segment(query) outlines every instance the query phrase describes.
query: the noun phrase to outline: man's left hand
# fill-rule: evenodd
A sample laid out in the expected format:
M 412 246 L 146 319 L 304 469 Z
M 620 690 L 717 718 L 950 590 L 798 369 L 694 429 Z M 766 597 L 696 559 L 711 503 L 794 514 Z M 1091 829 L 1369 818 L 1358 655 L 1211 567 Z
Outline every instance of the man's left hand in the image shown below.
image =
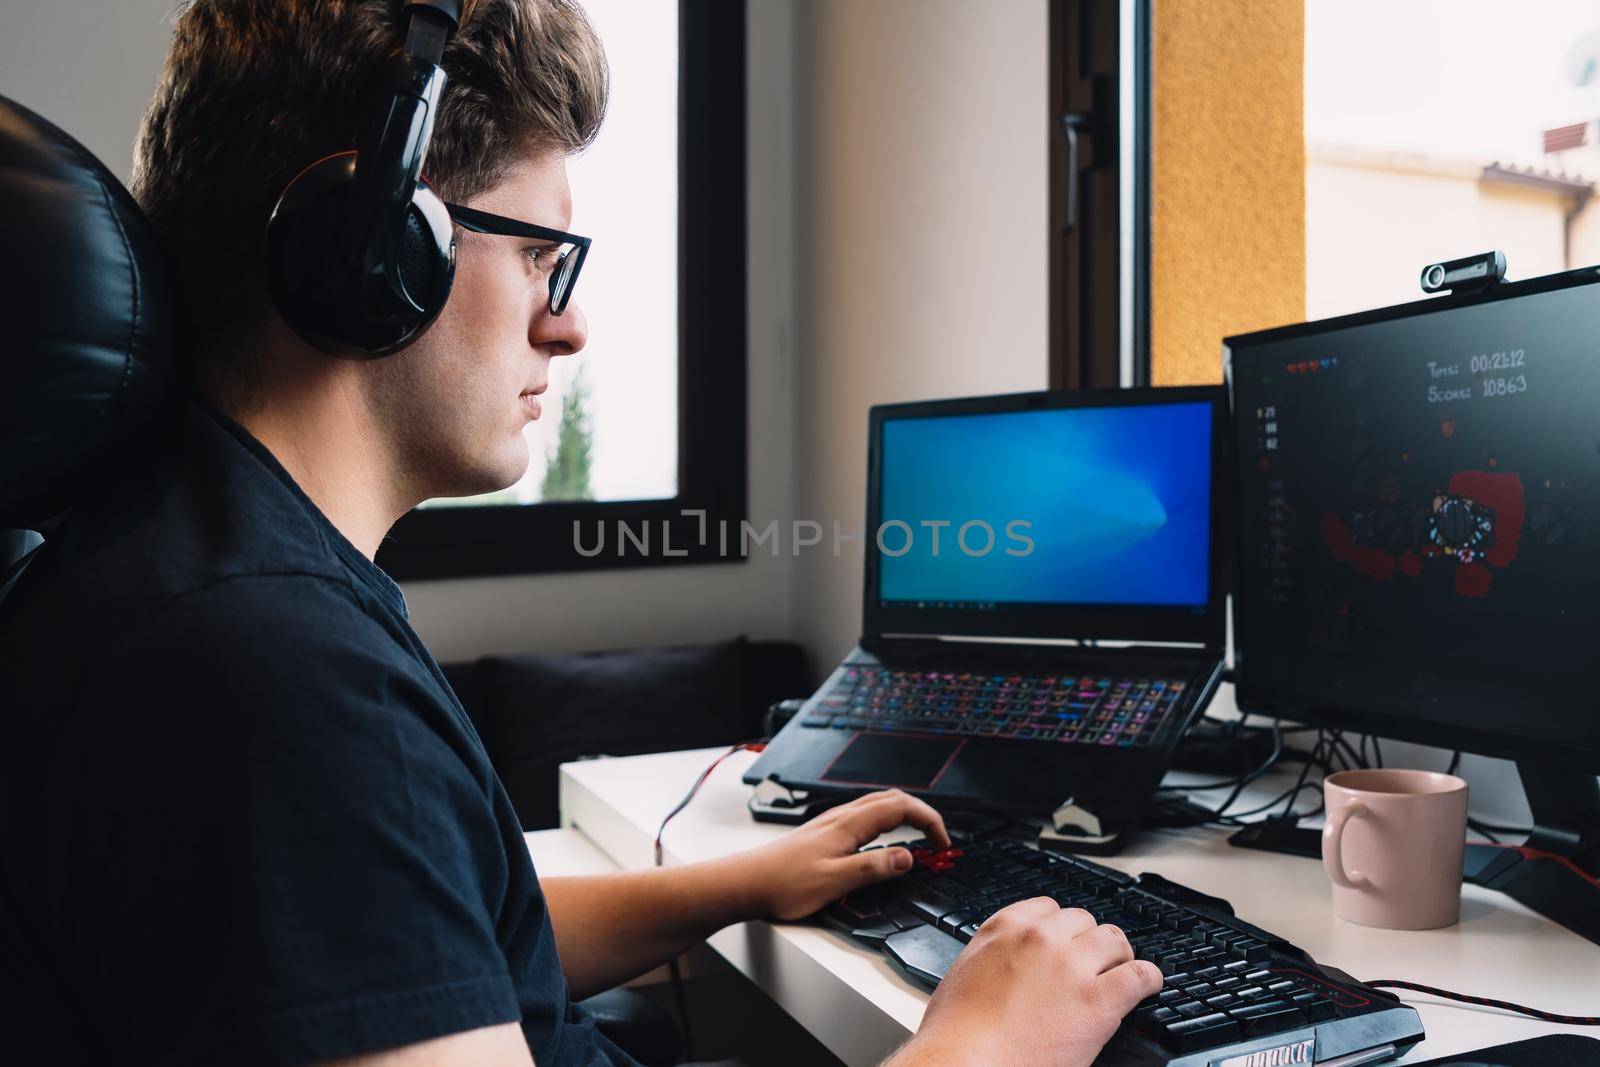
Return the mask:
M 941 816 L 926 803 L 897 789 L 873 793 L 825 812 L 779 840 L 738 857 L 760 910 L 767 916 L 781 920 L 796 920 L 810 915 L 855 889 L 902 875 L 913 866 L 909 849 L 894 846 L 859 852 L 860 848 L 883 834 L 907 823 L 916 828 L 935 848 L 949 847 L 950 841 Z

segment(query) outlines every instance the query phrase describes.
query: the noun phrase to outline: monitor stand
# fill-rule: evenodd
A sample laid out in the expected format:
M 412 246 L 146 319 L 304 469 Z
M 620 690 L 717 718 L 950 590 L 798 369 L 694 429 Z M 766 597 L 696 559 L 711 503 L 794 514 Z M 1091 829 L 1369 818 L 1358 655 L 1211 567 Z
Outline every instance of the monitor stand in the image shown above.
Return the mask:
M 1468 845 L 1464 861 L 1464 881 L 1501 892 L 1591 941 L 1600 944 L 1600 785 L 1592 771 L 1558 757 L 1541 757 L 1516 761 L 1532 812 L 1534 827 L 1526 842 L 1520 846 Z

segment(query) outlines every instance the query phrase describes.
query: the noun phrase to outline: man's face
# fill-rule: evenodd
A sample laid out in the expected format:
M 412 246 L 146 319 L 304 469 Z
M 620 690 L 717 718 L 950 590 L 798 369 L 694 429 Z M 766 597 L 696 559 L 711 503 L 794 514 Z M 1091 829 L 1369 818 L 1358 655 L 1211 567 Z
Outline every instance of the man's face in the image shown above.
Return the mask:
M 529 464 L 529 450 L 521 432 L 540 412 L 540 395 L 547 386 L 550 359 L 579 352 L 587 341 L 586 319 L 574 301 L 557 317 L 549 313 L 549 274 L 554 262 L 547 242 L 458 231 L 456 272 L 449 300 L 432 327 L 416 342 L 396 355 L 371 363 L 367 401 L 392 446 L 400 477 L 417 500 L 440 496 L 462 496 L 499 490 L 521 479 Z M 568 229 L 572 205 L 563 153 L 554 151 L 526 157 L 501 184 L 467 202 L 467 206 L 552 228 Z

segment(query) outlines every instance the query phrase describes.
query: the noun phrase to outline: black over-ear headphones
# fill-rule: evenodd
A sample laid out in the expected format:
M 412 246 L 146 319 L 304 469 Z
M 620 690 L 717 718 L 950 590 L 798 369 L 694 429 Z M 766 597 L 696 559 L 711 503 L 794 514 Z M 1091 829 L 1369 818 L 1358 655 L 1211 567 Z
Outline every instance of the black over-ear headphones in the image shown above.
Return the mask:
M 454 240 L 450 216 L 441 198 L 419 177 L 447 77 L 440 66 L 446 42 L 461 20 L 462 0 L 405 0 L 405 49 L 387 65 L 380 101 L 356 149 L 333 154 L 310 164 L 287 185 L 267 224 L 265 249 L 268 285 L 282 318 L 308 343 L 331 354 L 367 358 L 392 354 L 422 335 L 448 299 L 454 272 Z

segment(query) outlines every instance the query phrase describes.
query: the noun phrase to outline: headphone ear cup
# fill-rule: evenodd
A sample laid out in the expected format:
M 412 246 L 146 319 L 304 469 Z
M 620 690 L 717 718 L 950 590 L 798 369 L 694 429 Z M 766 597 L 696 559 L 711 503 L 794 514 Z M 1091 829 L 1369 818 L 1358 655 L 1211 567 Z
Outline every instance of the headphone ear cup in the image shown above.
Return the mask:
M 422 310 L 412 336 L 406 343 L 428 327 L 442 310 L 451 290 L 455 265 L 454 227 L 444 202 L 428 185 L 419 180 L 406 214 L 406 222 L 395 257 L 400 283 L 408 295 Z
M 406 212 L 404 230 L 397 238 L 392 264 L 400 295 L 382 278 L 367 278 L 360 269 L 366 255 L 352 256 L 338 245 L 355 185 L 355 152 L 326 157 L 302 171 L 285 189 L 268 222 L 264 251 L 269 289 L 282 318 L 307 343 L 330 354 L 368 358 L 391 354 L 412 342 L 432 323 L 447 301 L 455 270 L 453 229 L 446 206 L 434 192 L 420 181 Z

